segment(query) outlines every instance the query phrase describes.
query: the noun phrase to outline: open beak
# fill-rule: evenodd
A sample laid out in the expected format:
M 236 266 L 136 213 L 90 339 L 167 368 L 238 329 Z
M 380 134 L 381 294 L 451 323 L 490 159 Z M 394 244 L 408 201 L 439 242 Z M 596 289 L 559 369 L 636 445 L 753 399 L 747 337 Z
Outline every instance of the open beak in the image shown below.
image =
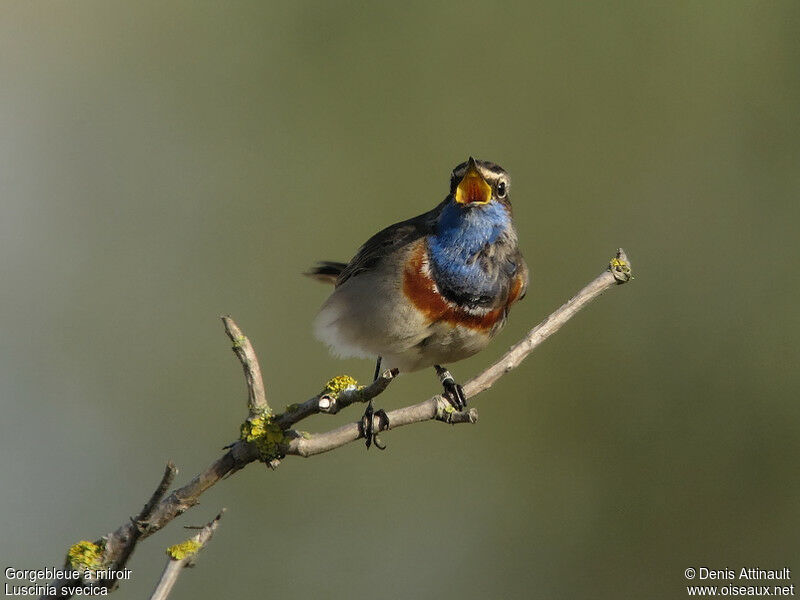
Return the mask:
M 491 187 L 485 180 L 479 171 L 473 158 L 470 156 L 466 173 L 458 185 L 455 192 L 455 201 L 462 204 L 485 204 L 490 201 L 492 192 Z

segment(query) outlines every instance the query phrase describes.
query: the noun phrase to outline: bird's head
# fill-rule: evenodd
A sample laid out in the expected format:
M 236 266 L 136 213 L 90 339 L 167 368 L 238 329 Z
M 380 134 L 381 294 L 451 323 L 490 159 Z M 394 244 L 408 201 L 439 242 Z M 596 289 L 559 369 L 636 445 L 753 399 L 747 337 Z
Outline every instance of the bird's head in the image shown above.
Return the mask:
M 450 194 L 455 203 L 464 208 L 469 208 L 488 205 L 492 203 L 500 203 L 510 208 L 509 192 L 510 188 L 510 179 L 508 173 L 500 166 L 491 162 L 478 160 L 471 157 L 467 161 L 454 168 L 451 178 Z

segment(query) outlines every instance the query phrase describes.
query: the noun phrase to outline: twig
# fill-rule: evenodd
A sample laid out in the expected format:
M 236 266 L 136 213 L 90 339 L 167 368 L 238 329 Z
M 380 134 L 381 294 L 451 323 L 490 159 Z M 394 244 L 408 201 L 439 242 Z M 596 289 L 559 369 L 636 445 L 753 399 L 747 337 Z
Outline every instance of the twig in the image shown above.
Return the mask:
M 266 392 L 259 363 L 251 343 L 231 317 L 226 315 L 222 319 L 226 332 L 233 344 L 232 349 L 241 362 L 245 375 L 249 397 L 248 401 L 249 417 L 251 419 L 272 413 L 266 397 Z
M 607 269 L 534 328 L 520 341 L 511 347 L 498 361 L 465 384 L 463 388 L 466 395 L 472 397 L 489 388 L 501 377 L 515 368 L 538 346 L 558 330 L 581 309 L 604 292 L 615 285 L 625 283 L 632 278 L 629 261 L 623 249 L 619 248 L 616 255 Z
M 275 423 L 283 429 L 287 429 L 301 420 L 318 413 L 335 414 L 344 408 L 354 403 L 359 402 L 365 403 L 382 393 L 398 374 L 398 369 L 391 369 L 384 372 L 369 385 L 360 389 L 353 387 L 334 395 L 324 390 L 304 403 L 296 406 L 275 418 Z
M 153 493 L 150 499 L 145 505 L 136 520 L 143 524 L 147 521 L 162 498 L 174 480 L 175 476 L 177 475 L 178 469 L 172 461 L 168 461 L 162 479 L 157 488 Z
M 157 502 L 151 499 L 147 516 L 125 524 L 106 537 L 104 557 L 105 564 L 123 565 L 136 543 L 154 533 L 197 503 L 204 492 L 220 480 L 260 458 L 255 444 L 240 440 L 229 447 L 228 451 L 188 483 Z M 284 454 L 306 457 L 329 451 L 359 439 L 360 433 L 357 423 L 350 423 L 326 433 L 311 435 L 287 429 L 307 417 L 320 412 L 334 413 L 355 402 L 364 402 L 384 391 L 397 374 L 388 370 L 371 385 L 361 389 L 344 389 L 333 398 L 324 392 L 272 419 L 272 423 L 284 430 L 285 442 L 280 446 Z M 582 308 L 612 286 L 632 279 L 628 259 L 621 248 L 609 268 L 533 329 L 500 359 L 464 385 L 465 394 L 470 398 L 492 386 L 500 377 L 517 367 L 527 355 L 562 326 Z M 231 318 L 226 316 L 223 320 L 226 332 L 234 344 L 234 351 L 242 364 L 248 387 L 249 420 L 271 415 L 257 359 L 251 344 Z M 426 401 L 389 412 L 390 429 L 435 419 L 449 424 L 477 422 L 478 414 L 474 407 L 464 412 L 455 412 L 441 396 L 434 396 Z M 156 490 L 161 496 L 168 486 L 168 482 Z M 59 585 L 55 597 L 64 598 Z M 375 421 L 376 432 L 380 424 Z
M 118 551 L 111 546 L 119 540 L 124 540 L 126 536 L 122 535 L 111 536 L 106 543 L 107 556 L 111 554 L 117 556 L 113 563 L 112 569 L 116 571 L 124 567 L 131 555 L 139 538 L 152 527 L 149 521 L 177 474 L 178 470 L 172 461 L 168 461 L 160 483 L 137 517 L 131 521 L 132 527 L 126 541 L 122 543 L 122 548 Z
M 182 570 L 186 567 L 193 566 L 197 553 L 207 545 L 213 535 L 224 512 L 224 508 L 213 520 L 201 528 L 200 532 L 185 542 L 172 547 L 168 549 L 168 559 L 161 577 L 149 600 L 165 600 L 175 584 Z
M 438 395 L 420 403 L 388 412 L 389 430 L 403 426 L 431 420 L 436 420 L 451 424 L 464 423 L 477 423 L 478 413 L 474 407 L 462 412 L 456 412 L 442 396 Z M 357 440 L 361 437 L 361 431 L 358 423 L 349 423 L 332 431 L 308 437 L 294 431 L 287 432 L 287 436 L 291 440 L 286 450 L 286 454 L 308 457 L 330 451 Z M 374 417 L 374 430 L 379 431 L 380 422 Z
M 154 512 L 159 508 L 165 493 L 174 480 L 177 473 L 177 469 L 172 461 L 168 461 L 159 484 L 148 501 L 138 515 L 122 525 L 105 539 L 97 541 L 98 546 L 102 544 L 104 557 L 104 565 L 113 572 L 121 571 L 127 563 L 139 539 L 145 534 L 149 535 Z M 67 589 L 75 586 L 77 580 L 69 578 L 55 580 L 52 584 L 56 588 L 56 593 L 42 598 L 68 598 L 72 596 Z M 111 589 L 116 582 L 116 578 L 109 578 L 96 581 L 83 581 L 85 587 L 106 587 Z M 70 564 L 66 564 L 65 568 L 74 570 Z

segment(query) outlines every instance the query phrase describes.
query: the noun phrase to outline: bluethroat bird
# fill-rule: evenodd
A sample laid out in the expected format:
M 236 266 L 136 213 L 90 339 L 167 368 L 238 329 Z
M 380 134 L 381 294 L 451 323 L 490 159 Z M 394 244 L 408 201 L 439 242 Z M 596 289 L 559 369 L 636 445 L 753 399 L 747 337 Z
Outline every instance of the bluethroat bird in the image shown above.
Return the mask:
M 438 206 L 423 214 L 387 227 L 370 238 L 348 263 L 322 262 L 306 274 L 319 280 L 335 284 L 335 289 L 323 305 L 315 321 L 315 335 L 342 357 L 377 357 L 375 377 L 380 373 L 381 363 L 405 373 L 433 366 L 444 388 L 444 395 L 456 410 L 463 410 L 467 401 L 462 389 L 443 365 L 466 358 L 482 350 L 504 325 L 511 305 L 524 297 L 528 283 L 528 269 L 518 247 L 518 237 L 512 222 L 509 175 L 500 165 L 470 158 L 452 171 L 449 194 Z M 373 442 L 382 448 L 373 429 L 373 414 L 379 419 L 379 430 L 388 427 L 388 418 L 383 410 L 375 412 L 370 400 L 360 427 L 368 449 Z

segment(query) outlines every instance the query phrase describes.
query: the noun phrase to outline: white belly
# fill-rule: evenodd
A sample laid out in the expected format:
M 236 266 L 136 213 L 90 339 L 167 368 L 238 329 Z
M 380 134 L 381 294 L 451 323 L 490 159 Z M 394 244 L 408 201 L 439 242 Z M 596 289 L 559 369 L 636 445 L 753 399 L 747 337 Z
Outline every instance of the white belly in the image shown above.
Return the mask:
M 414 371 L 437 364 L 448 364 L 472 355 L 486 346 L 490 339 L 489 333 L 443 322 L 431 322 L 405 298 L 399 282 L 388 284 L 369 274 L 362 274 L 358 277 L 350 279 L 336 289 L 320 310 L 314 325 L 315 335 L 341 357 L 383 358 L 385 368 L 397 368 L 404 372 Z

